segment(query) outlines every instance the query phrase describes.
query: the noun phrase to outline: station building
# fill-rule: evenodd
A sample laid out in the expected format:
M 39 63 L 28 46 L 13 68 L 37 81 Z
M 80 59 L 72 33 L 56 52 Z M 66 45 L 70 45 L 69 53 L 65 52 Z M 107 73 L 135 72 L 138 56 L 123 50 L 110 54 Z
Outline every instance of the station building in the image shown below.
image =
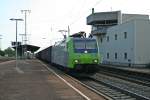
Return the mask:
M 93 9 L 91 16 L 90 14 L 87 18 L 87 24 L 92 26 L 91 35 L 92 33 L 93 37 L 97 39 L 97 41 L 99 48 L 99 52 L 102 56 L 102 63 L 105 64 L 109 64 L 135 66 L 144 66 L 148 64 L 150 64 L 150 22 L 149 17 L 148 15 L 134 14 L 122 14 L 121 11 L 101 12 L 95 13 Z

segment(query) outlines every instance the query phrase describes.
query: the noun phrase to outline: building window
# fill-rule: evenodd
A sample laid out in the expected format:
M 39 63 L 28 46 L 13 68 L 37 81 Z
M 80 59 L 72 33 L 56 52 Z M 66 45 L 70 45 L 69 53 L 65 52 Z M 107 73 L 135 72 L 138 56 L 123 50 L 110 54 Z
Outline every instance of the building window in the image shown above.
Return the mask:
M 102 44 L 103 40 L 103 39 L 101 38 L 100 40 Z
M 109 59 L 109 53 L 107 53 L 107 59 Z
M 115 59 L 117 59 L 117 53 L 115 53 Z
M 125 51 L 124 55 L 124 59 L 127 59 L 127 53 Z
M 117 40 L 117 34 L 115 34 L 115 40 Z
M 107 42 L 109 42 L 109 36 L 107 36 Z
M 124 32 L 124 39 L 128 38 L 127 37 L 127 32 Z

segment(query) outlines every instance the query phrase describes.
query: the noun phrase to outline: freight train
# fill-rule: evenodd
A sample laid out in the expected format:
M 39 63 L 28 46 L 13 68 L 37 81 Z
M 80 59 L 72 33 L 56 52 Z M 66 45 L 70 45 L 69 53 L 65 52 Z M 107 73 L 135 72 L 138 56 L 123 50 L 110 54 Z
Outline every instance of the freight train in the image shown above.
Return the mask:
M 61 68 L 70 72 L 74 71 L 75 72 L 84 73 L 95 72 L 97 70 L 97 66 L 100 62 L 101 61 L 100 57 L 101 58 L 98 52 L 98 49 L 96 40 L 91 38 L 82 38 L 74 37 L 70 37 L 66 39 L 65 39 L 62 41 L 58 42 L 54 45 L 47 48 L 41 51 L 36 54 L 36 57 L 42 60 L 49 62 L 51 64 L 53 64 L 61 66 Z

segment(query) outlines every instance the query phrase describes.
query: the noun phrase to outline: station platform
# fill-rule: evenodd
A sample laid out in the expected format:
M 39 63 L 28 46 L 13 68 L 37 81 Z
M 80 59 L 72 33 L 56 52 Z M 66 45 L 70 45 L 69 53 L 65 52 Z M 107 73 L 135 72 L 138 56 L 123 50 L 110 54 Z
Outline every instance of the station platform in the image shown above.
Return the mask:
M 86 100 L 86 98 L 84 97 L 73 89 L 73 88 L 70 87 L 64 82 L 60 79 L 53 73 L 46 69 L 40 61 L 35 59 L 33 60 L 19 60 L 16 68 L 16 64 L 15 60 L 4 62 L 0 63 L 0 100 Z M 95 97 L 95 100 L 100 100 L 104 100 L 104 99 L 97 97 L 97 99 Z M 87 98 L 87 100 L 91 100 L 89 99 Z

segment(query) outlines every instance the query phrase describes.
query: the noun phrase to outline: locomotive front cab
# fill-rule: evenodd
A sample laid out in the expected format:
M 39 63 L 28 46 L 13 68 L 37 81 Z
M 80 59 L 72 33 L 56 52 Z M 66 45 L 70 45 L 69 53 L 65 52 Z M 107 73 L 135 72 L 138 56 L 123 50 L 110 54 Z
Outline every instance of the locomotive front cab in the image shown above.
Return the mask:
M 91 68 L 94 69 L 96 65 L 97 66 L 98 65 L 100 60 L 99 59 L 100 57 L 98 55 L 98 51 L 97 44 L 95 39 L 85 38 L 74 38 L 72 42 L 73 45 L 71 46 L 73 47 L 72 50 L 72 51 L 70 59 L 70 66 L 72 66 L 72 68 L 79 70 L 81 70 L 82 68 L 82 70 Z

